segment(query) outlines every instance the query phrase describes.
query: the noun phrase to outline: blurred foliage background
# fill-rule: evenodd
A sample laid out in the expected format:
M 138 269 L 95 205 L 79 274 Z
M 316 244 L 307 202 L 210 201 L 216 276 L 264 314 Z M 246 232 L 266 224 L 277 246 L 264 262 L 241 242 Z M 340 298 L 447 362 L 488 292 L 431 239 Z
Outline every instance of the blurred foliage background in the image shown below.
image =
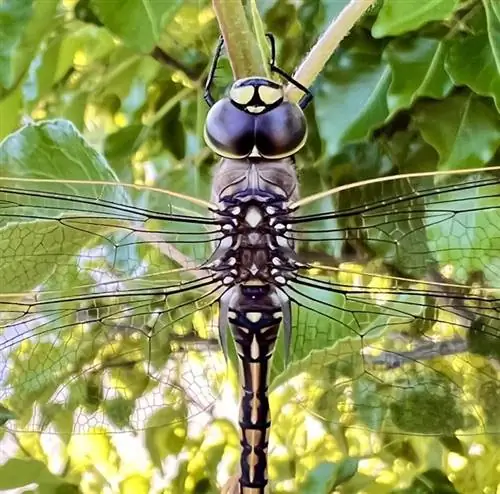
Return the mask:
M 203 143 L 203 125 L 207 110 L 202 95 L 207 69 L 219 30 L 210 2 L 201 0 L 3 0 L 0 4 L 0 140 L 32 121 L 60 118 L 69 120 L 106 159 L 119 181 L 158 186 L 209 200 L 210 176 L 216 159 Z M 313 86 L 314 104 L 306 111 L 310 126 L 309 142 L 297 158 L 302 196 L 338 185 L 393 173 L 460 169 L 498 164 L 500 140 L 500 4 L 495 0 L 387 0 L 379 2 L 362 18 L 337 51 Z M 301 410 L 291 408 L 275 419 L 271 439 L 270 474 L 274 492 L 331 493 L 500 493 L 500 452 L 492 438 L 387 438 L 358 431 L 337 431 L 328 437 L 313 437 L 301 421 Z M 61 493 L 213 493 L 235 469 L 238 456 L 237 414 L 223 418 L 214 416 L 204 430 L 194 433 L 181 424 L 135 437 L 86 436 L 54 455 L 47 438 L 29 434 L 0 444 L 4 462 L 0 467 L 0 490 L 19 488 L 24 492 Z M 341 0 L 264 0 L 256 1 L 266 28 L 277 37 L 279 66 L 291 73 L 320 34 L 348 2 Z M 67 146 L 68 134 L 55 127 L 49 132 L 43 127 L 24 128 L 19 134 L 20 153 L 31 158 L 23 162 L 22 175 L 60 179 L 89 178 L 89 170 L 76 170 L 44 158 L 49 147 Z M 216 75 L 222 89 L 232 77 L 227 62 Z M 274 409 L 281 410 L 288 397 L 273 400 Z

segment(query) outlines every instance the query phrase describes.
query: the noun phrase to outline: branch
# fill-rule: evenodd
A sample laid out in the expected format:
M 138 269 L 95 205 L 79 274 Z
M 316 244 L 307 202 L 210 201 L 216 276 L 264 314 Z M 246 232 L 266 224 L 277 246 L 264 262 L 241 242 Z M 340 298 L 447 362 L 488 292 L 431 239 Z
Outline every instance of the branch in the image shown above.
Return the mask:
M 294 74 L 294 78 L 303 85 L 308 88 L 310 87 L 342 40 L 349 32 L 361 16 L 374 4 L 376 0 L 352 0 L 331 23 L 301 64 Z M 303 96 L 302 91 L 292 85 L 288 85 L 286 89 L 287 98 L 291 101 L 297 101 Z
M 213 8 L 217 17 L 220 29 L 225 41 L 225 47 L 231 64 L 233 75 L 236 79 L 252 76 L 261 75 L 265 75 L 265 68 L 256 43 L 255 38 L 250 28 L 241 0 L 213 0 Z
M 199 78 L 201 74 L 197 73 L 189 67 L 185 65 L 168 54 L 161 48 L 156 45 L 150 53 L 150 56 L 156 60 L 163 65 L 173 68 L 173 69 L 182 71 L 191 81 L 196 82 Z

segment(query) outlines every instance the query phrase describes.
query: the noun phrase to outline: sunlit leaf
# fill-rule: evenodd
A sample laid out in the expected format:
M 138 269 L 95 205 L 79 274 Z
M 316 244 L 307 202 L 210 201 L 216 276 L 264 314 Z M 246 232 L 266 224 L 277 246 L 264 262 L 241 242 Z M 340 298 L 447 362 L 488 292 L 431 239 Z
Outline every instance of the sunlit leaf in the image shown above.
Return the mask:
M 307 493 L 324 494 L 329 494 L 332 490 L 341 485 L 355 475 L 358 467 L 358 460 L 354 458 L 348 458 L 339 463 L 323 463 L 317 466 L 308 476 L 301 488 L 301 492 Z
M 5 490 L 20 488 L 32 483 L 52 485 L 54 490 L 59 486 L 63 484 L 63 480 L 59 476 L 52 474 L 44 463 L 33 459 L 20 459 L 14 458 L 9 460 L 0 467 L 0 489 Z
M 148 428 L 146 435 L 146 446 L 150 454 L 152 462 L 156 467 L 161 469 L 161 464 L 164 458 L 170 454 L 178 454 L 183 448 L 187 433 L 186 423 L 185 421 L 187 410 L 185 404 L 179 407 L 167 407 L 160 409 L 150 417 L 147 424 Z
M 383 6 L 379 12 L 377 19 L 372 29 L 373 36 L 377 38 L 387 36 L 392 36 L 401 34 L 418 29 L 429 21 L 443 20 L 449 18 L 453 12 L 459 0 L 428 0 L 421 2 L 414 0 L 409 1 L 391 0 L 384 0 Z
M 120 494 L 148 494 L 150 491 L 150 483 L 148 479 L 142 476 L 136 474 L 126 478 L 120 482 Z
M 4 177 L 24 177 L 49 179 L 104 180 L 117 181 L 116 176 L 102 157 L 87 143 L 76 129 L 69 121 L 59 120 L 54 120 L 26 126 L 10 136 L 0 144 L 0 175 Z M 61 182 L 57 192 L 69 191 L 73 188 Z
M 125 43 L 146 53 L 150 52 L 159 40 L 163 24 L 169 18 L 173 17 L 183 2 L 177 1 L 160 2 L 152 0 L 92 0 L 91 5 L 93 10 L 97 16 L 110 30 L 123 39 Z

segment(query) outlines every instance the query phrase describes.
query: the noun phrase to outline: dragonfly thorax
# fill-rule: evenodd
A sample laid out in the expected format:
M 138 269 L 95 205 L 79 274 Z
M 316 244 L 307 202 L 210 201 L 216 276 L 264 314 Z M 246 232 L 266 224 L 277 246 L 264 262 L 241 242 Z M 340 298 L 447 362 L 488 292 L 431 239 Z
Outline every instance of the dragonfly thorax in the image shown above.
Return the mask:
M 293 252 L 293 240 L 286 237 L 286 224 L 288 212 L 279 202 L 274 204 L 252 200 L 246 203 L 241 201 L 238 205 L 230 204 L 218 213 L 221 218 L 221 229 L 223 236 L 208 265 L 222 281 L 226 285 L 262 286 L 267 285 L 284 285 L 296 270 Z

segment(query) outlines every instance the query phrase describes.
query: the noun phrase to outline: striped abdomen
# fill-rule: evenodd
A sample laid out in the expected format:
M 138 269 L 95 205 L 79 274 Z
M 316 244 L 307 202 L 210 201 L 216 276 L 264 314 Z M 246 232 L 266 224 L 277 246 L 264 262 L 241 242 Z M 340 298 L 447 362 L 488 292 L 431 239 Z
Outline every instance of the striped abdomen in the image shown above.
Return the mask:
M 260 287 L 261 294 L 255 298 L 251 298 L 245 291 L 245 286 L 240 286 L 240 295 L 245 298 L 243 305 L 252 305 L 252 311 L 230 310 L 229 317 L 232 332 L 239 358 L 242 395 L 240 406 L 240 419 L 242 455 L 240 460 L 241 472 L 240 485 L 242 494 L 264 494 L 267 483 L 267 457 L 270 422 L 270 415 L 268 395 L 268 389 L 270 362 L 275 345 L 282 316 L 281 307 L 273 307 L 272 297 L 266 292 L 273 291 L 272 287 L 266 286 Z M 252 293 L 256 293 L 253 286 Z

